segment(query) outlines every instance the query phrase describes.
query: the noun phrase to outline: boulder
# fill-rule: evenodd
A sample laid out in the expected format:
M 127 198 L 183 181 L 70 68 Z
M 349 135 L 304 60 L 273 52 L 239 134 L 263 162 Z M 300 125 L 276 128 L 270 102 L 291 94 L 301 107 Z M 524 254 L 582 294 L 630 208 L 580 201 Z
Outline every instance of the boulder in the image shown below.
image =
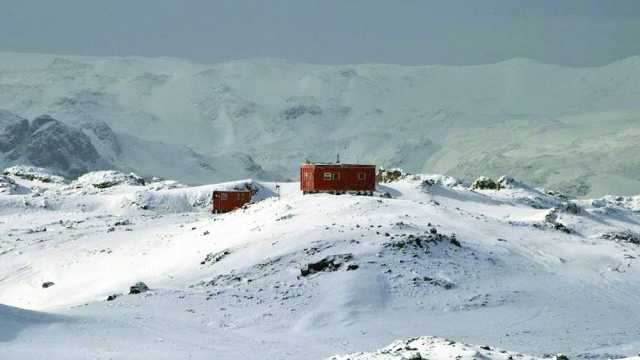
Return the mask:
M 474 181 L 471 186 L 473 190 L 499 190 L 500 186 L 497 182 L 492 179 L 487 177 L 481 176 Z
M 130 294 L 140 294 L 149 291 L 149 289 L 147 285 L 143 282 L 139 282 L 130 287 L 129 295 Z
M 387 170 L 382 168 L 378 170 L 376 177 L 378 183 L 389 183 L 394 182 L 400 180 L 408 175 L 401 169 L 391 169 Z
M 322 272 L 330 272 L 337 271 L 344 264 L 342 263 L 348 262 L 353 259 L 353 254 L 338 254 L 328 256 L 316 262 L 308 263 L 305 267 L 301 269 L 301 276 L 307 276 L 315 273 Z M 356 270 L 352 268 L 351 270 Z

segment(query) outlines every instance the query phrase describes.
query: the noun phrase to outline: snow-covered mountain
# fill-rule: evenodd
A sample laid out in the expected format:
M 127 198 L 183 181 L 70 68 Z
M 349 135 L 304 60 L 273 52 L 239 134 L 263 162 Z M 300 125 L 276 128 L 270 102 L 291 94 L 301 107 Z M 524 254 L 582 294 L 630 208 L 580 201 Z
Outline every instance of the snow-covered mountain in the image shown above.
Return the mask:
M 169 177 L 175 175 L 185 182 L 197 183 L 205 179 L 214 179 L 219 181 L 237 176 L 268 178 L 272 177 L 263 170 L 247 155 L 239 154 L 227 154 L 223 156 L 204 156 L 185 146 L 148 141 L 131 135 L 115 133 L 105 122 L 91 121 L 70 125 L 46 115 L 42 115 L 30 121 L 5 110 L 0 110 L 0 166 L 29 164 L 49 169 L 72 179 L 91 170 L 114 168 L 124 171 L 131 171 L 135 170 L 144 176 L 151 176 L 159 173 Z
M 604 359 L 636 355 L 640 350 L 640 220 L 640 197 L 609 197 L 593 200 L 572 200 L 507 177 L 493 183 L 485 179 L 470 186 L 452 177 L 429 175 L 406 175 L 391 183 L 379 184 L 377 196 L 301 194 L 298 183 L 280 183 L 280 197 L 273 183 L 248 180 L 192 187 L 169 181 L 146 182 L 135 176 L 112 171 L 92 172 L 72 181 L 63 181 L 36 168 L 13 167 L 0 180 L 0 305 L 0 352 L 2 359 L 109 359 L 227 359 L 250 358 L 287 359 L 322 359 L 336 355 L 338 359 L 418 359 L 416 352 L 433 359 L 518 359 L 520 355 L 496 351 L 494 346 L 538 357 L 562 352 L 572 358 Z M 214 215 L 207 212 L 213 189 L 254 188 L 254 204 L 230 213 Z M 441 336 L 402 341 L 379 353 L 339 355 L 378 349 L 397 339 L 412 339 L 419 336 Z M 460 344 L 479 344 L 489 349 Z
M 270 59 L 248 60 L 208 65 L 170 58 L 102 58 L 6 53 L 0 53 L 0 108 L 31 119 L 46 113 L 68 124 L 107 124 L 114 132 L 149 142 L 187 146 L 205 161 L 191 161 L 169 174 L 174 159 L 168 151 L 159 156 L 148 150 L 136 152 L 133 167 L 190 182 L 206 183 L 222 179 L 219 175 L 226 172 L 229 179 L 244 177 L 248 168 L 272 178 L 295 178 L 298 164 L 305 160 L 333 160 L 337 152 L 349 162 L 370 162 L 387 167 L 401 167 L 408 170 L 445 173 L 469 179 L 482 175 L 497 176 L 507 172 L 532 183 L 579 196 L 599 196 L 609 193 L 634 194 L 640 192 L 640 102 L 640 56 L 600 67 L 572 68 L 543 64 L 523 58 L 482 66 L 432 66 L 412 67 L 374 64 L 335 66 L 310 65 Z M 216 173 L 198 168 L 201 162 L 216 169 Z

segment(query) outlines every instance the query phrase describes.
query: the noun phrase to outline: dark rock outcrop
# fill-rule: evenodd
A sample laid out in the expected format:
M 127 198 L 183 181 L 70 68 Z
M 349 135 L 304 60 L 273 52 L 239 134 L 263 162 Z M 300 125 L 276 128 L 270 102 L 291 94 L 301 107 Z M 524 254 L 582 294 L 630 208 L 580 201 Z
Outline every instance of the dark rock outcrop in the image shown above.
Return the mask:
M 322 272 L 331 272 L 339 270 L 343 264 L 352 260 L 354 255 L 350 254 L 338 254 L 328 256 L 316 262 L 308 263 L 305 267 L 300 270 L 301 276 L 305 277 L 315 273 Z M 347 270 L 355 270 L 356 268 L 350 267 L 352 268 Z
M 98 167 L 107 165 L 91 142 L 90 138 L 81 131 L 45 115 L 34 119 L 31 125 L 31 134 L 23 148 L 23 156 L 36 166 L 52 168 L 74 177 Z
M 140 294 L 149 291 L 149 289 L 147 285 L 143 282 L 139 282 L 130 287 L 129 295 L 130 294 Z
M 3 155 L 4 160 L 11 164 L 33 165 L 39 167 L 45 168 L 69 177 L 75 177 L 92 170 L 111 167 L 111 163 L 103 158 L 92 142 L 90 137 L 80 130 L 55 119 L 48 115 L 43 115 L 36 118 L 31 122 L 7 111 L 0 110 L 0 151 Z
M 477 190 L 499 190 L 500 186 L 497 182 L 490 178 L 482 176 L 482 177 L 477 178 L 471 185 L 472 189 Z
M 606 233 L 601 236 L 603 239 L 610 240 L 623 243 L 629 243 L 637 245 L 640 245 L 640 234 L 634 232 L 629 230 L 623 230 L 625 231 L 611 232 Z
M 28 120 L 20 117 L 10 112 L 4 110 L 0 110 L 0 152 L 9 152 L 15 148 L 29 135 L 30 129 Z

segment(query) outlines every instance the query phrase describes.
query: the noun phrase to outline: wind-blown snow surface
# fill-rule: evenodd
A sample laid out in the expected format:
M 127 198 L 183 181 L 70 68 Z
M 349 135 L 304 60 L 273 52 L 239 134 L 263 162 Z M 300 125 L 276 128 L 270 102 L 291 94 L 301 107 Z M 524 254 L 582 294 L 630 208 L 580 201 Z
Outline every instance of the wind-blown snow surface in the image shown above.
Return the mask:
M 269 59 L 245 60 L 211 65 L 197 64 L 171 58 L 106 58 L 0 53 L 0 108 L 30 119 L 45 113 L 72 124 L 106 123 L 116 132 L 157 144 L 152 150 L 135 138 L 121 139 L 125 152 L 119 161 L 135 169 L 188 182 L 246 177 L 254 169 L 286 178 L 294 178 L 298 164 L 306 158 L 318 161 L 333 160 L 338 152 L 349 162 L 370 162 L 387 167 L 401 167 L 413 172 L 430 171 L 472 178 L 482 175 L 497 176 L 508 173 L 533 183 L 580 196 L 601 196 L 608 193 L 633 194 L 640 192 L 640 101 L 640 56 L 599 67 L 569 68 L 518 59 L 482 66 L 434 66 L 412 67 L 385 65 L 322 66 Z M 176 171 L 161 160 L 195 157 L 187 153 L 171 156 L 175 150 L 162 152 L 158 142 L 188 146 L 200 154 Z M 210 160 L 213 169 L 202 169 L 200 160 Z
M 453 179 L 437 176 L 411 176 L 378 188 L 393 197 L 318 194 L 302 196 L 296 183 L 281 183 L 281 197 L 275 197 L 275 184 L 247 181 L 187 188 L 170 182 L 145 185 L 124 182 L 111 187 L 95 186 L 95 178 L 102 184 L 106 173 L 69 184 L 48 183 L 41 187 L 37 180 L 11 178 L 17 185 L 33 190 L 28 194 L 0 194 L 0 304 L 0 353 L 3 359 L 39 359 L 45 356 L 57 359 L 177 359 L 236 359 L 240 358 L 313 359 L 379 348 L 395 340 L 427 335 L 495 346 L 540 357 L 548 352 L 595 358 L 636 355 L 640 349 L 640 243 L 637 198 L 611 198 L 573 203 L 514 181 L 505 190 L 471 190 Z M 249 186 L 257 191 L 254 205 L 227 214 L 211 215 L 207 210 L 212 189 Z M 138 295 L 128 295 L 129 286 L 143 280 L 152 290 Z

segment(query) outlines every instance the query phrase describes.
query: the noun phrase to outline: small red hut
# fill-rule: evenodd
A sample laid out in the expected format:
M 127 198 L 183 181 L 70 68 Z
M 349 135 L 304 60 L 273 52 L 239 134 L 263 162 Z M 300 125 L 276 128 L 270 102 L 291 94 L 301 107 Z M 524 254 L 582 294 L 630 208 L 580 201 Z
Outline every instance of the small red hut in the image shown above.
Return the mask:
M 302 164 L 300 170 L 300 179 L 301 189 L 304 194 L 322 192 L 336 193 L 337 194 L 350 192 L 372 195 L 376 188 L 376 165 L 346 164 L 335 163 L 337 164 Z
M 241 207 L 246 204 L 250 202 L 252 197 L 252 191 L 248 190 L 226 190 L 222 191 L 214 191 L 212 197 L 212 213 L 221 213 L 228 212 Z

